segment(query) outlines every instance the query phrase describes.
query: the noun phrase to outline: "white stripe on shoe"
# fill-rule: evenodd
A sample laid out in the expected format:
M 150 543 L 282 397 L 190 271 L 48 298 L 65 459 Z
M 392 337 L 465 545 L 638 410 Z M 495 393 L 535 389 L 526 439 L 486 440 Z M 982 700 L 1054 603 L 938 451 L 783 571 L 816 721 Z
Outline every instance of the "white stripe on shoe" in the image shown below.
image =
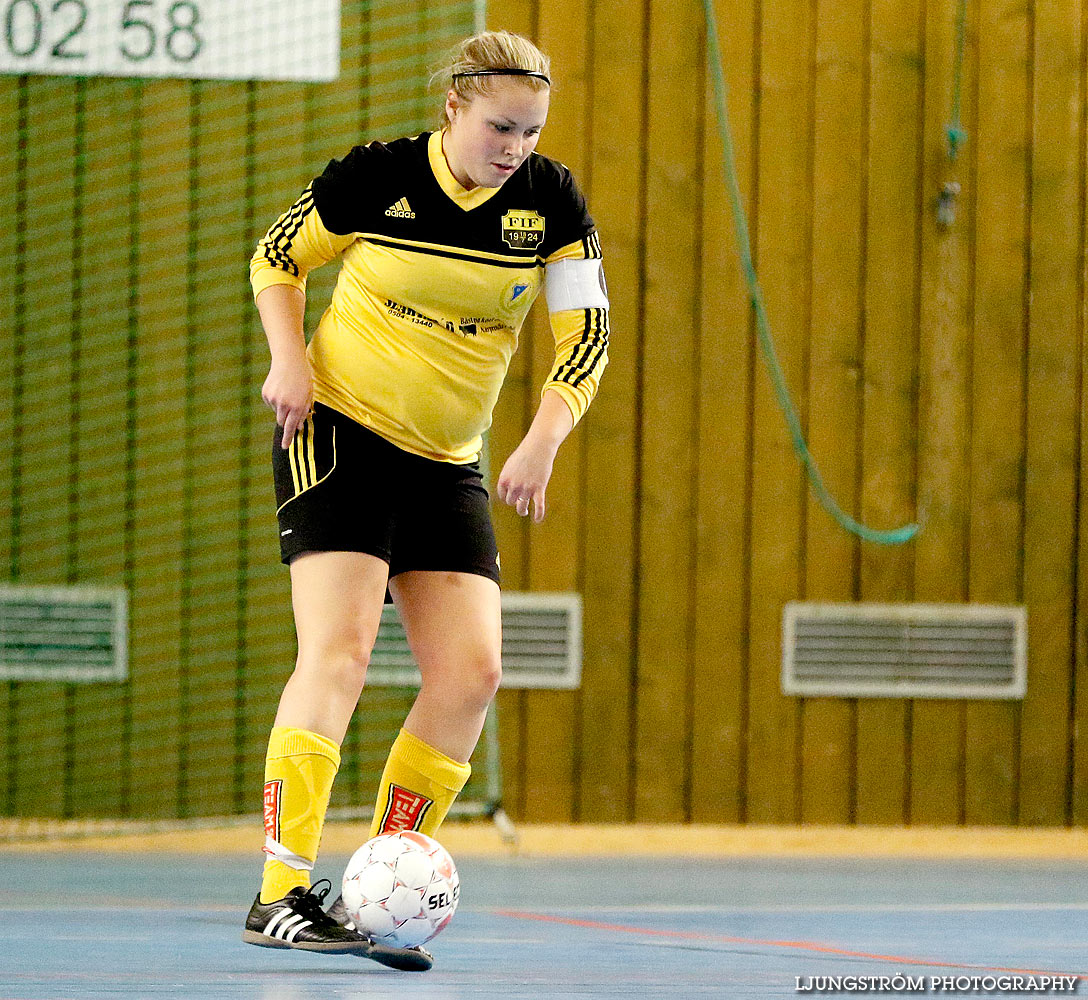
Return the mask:
M 289 931 L 305 919 L 299 914 L 293 914 L 290 919 L 282 921 L 277 927 L 274 936 L 286 941 L 289 940 Z
M 308 920 L 304 920 L 291 928 L 289 932 L 284 934 L 283 938 L 286 942 L 293 943 L 300 931 L 307 927 L 312 926 L 312 922 Z M 281 932 L 286 930 L 286 924 L 281 928 Z
M 274 937 L 280 936 L 277 932 L 277 926 L 287 918 L 294 916 L 298 919 L 291 909 L 285 907 L 274 912 L 264 929 L 264 933 L 269 936 Z

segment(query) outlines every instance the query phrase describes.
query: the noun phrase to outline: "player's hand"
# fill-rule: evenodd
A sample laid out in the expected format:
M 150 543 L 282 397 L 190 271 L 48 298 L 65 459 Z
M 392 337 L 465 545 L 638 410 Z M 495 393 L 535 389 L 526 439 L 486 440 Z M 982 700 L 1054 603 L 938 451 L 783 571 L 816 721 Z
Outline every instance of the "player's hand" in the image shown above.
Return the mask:
M 283 428 L 282 447 L 288 449 L 296 431 L 312 412 L 313 398 L 313 377 L 309 359 L 304 355 L 299 359 L 288 362 L 273 361 L 262 389 L 262 399 L 275 411 L 277 424 Z
M 497 483 L 497 495 L 502 502 L 514 507 L 519 516 L 527 516 L 532 506 L 534 523 L 539 523 L 544 519 L 546 511 L 546 490 L 552 471 L 557 449 L 528 435 L 506 461 Z

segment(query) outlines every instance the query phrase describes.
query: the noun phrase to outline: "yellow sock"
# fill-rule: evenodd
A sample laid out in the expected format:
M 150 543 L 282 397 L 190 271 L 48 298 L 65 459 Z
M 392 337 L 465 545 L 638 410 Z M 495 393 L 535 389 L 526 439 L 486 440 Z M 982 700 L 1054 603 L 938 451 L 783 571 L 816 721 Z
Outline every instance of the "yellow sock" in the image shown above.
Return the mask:
M 330 739 L 306 730 L 275 726 L 271 731 L 266 761 L 264 792 L 265 853 L 270 856 L 265 863 L 260 899 L 266 903 L 280 899 L 295 886 L 310 887 L 309 875 L 317 855 L 323 823 L 334 779 L 340 763 L 339 746 Z
M 452 760 L 402 728 L 392 747 L 381 779 L 370 836 L 410 829 L 433 837 L 471 774 L 471 766 Z

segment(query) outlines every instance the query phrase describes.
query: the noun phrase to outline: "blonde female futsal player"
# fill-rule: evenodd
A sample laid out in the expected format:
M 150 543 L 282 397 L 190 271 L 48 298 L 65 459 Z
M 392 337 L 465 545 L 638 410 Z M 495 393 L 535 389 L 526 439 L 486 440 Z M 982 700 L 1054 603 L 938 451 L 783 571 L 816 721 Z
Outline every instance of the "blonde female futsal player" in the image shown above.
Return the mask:
M 422 688 L 393 745 L 380 783 L 371 835 L 410 828 L 433 835 L 468 778 L 470 758 L 500 679 L 500 608 L 498 556 L 478 461 L 481 443 L 527 312 L 543 284 L 556 342 L 555 361 L 530 430 L 501 469 L 498 499 L 538 522 L 545 516 L 545 493 L 558 447 L 591 402 L 607 360 L 608 308 L 597 233 L 569 170 L 534 151 L 549 108 L 548 60 L 526 38 L 492 31 L 463 41 L 447 71 L 446 120 L 442 131 L 354 148 L 343 160 L 333 161 L 261 240 L 251 263 L 252 285 L 272 356 L 262 398 L 277 412 L 273 456 L 282 560 L 289 565 L 299 656 L 282 695 L 268 745 L 264 799 L 267 857 L 261 889 L 245 923 L 244 940 L 256 945 L 361 954 L 397 968 L 423 970 L 433 963 L 426 951 L 378 947 L 352 928 L 339 899 L 324 913 L 326 887 L 319 895 L 308 888 L 342 741 L 361 692 L 388 586 L 422 675 Z M 339 255 L 343 260 L 333 297 L 307 349 L 303 331 L 306 274 Z

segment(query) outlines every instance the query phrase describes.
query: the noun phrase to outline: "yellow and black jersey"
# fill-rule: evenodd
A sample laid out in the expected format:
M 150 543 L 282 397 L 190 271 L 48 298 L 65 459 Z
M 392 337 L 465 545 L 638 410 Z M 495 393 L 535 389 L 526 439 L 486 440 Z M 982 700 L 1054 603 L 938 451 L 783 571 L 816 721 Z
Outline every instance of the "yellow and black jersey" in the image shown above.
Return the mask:
M 553 295 L 550 278 L 548 296 L 556 348 L 555 364 L 544 388 L 558 391 L 578 421 L 593 397 L 607 361 L 608 317 L 599 239 L 581 193 L 566 167 L 535 152 L 500 188 L 464 189 L 449 171 L 438 132 L 354 148 L 343 160 L 333 161 L 261 240 L 250 264 L 254 295 L 273 284 L 286 283 L 304 289 L 307 272 L 343 253 L 343 262 L 332 299 L 308 347 L 315 376 L 315 399 L 353 418 L 406 451 L 457 464 L 475 460 L 529 308 L 549 275 L 589 274 L 596 291 Z

